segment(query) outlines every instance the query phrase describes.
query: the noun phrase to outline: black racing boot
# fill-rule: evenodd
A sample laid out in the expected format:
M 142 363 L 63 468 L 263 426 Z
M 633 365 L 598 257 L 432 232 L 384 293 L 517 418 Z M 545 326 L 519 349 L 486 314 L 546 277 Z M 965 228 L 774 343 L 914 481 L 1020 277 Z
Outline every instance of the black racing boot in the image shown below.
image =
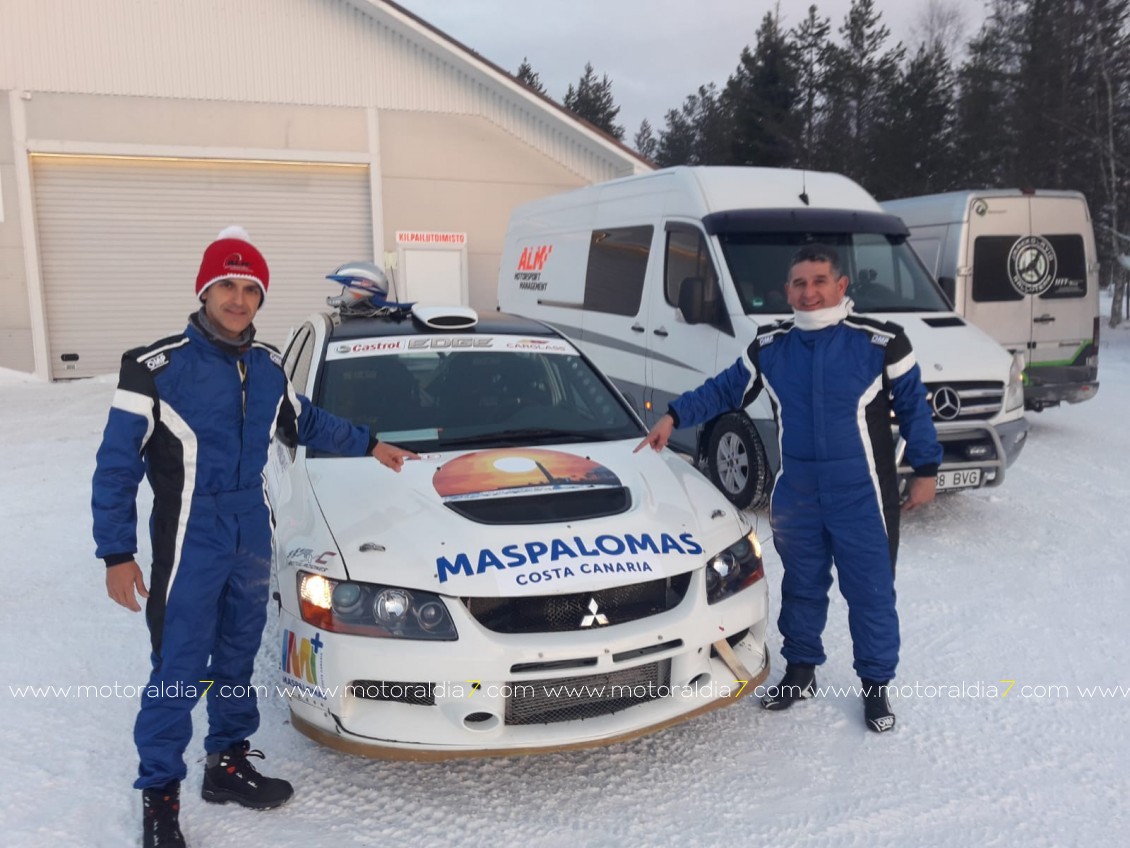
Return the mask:
M 174 781 L 163 787 L 143 789 L 143 848 L 185 848 L 186 844 L 179 826 L 179 804 L 180 782 Z
M 815 666 L 802 664 L 788 663 L 784 674 L 778 684 L 769 687 L 761 701 L 762 707 L 767 710 L 778 711 L 788 709 L 797 701 L 806 699 L 814 696 L 816 684 L 815 675 Z
M 244 741 L 224 751 L 207 756 L 203 779 L 202 796 L 205 801 L 216 803 L 234 802 L 253 809 L 270 809 L 286 803 L 293 796 L 293 789 L 290 783 L 284 780 L 261 775 L 249 761 L 249 757 L 265 758 L 261 750 L 250 750 L 250 742 Z
M 875 732 L 880 733 L 892 730 L 895 725 L 895 716 L 891 710 L 888 698 L 888 681 L 877 681 L 865 679 L 861 679 L 866 724 L 869 729 Z

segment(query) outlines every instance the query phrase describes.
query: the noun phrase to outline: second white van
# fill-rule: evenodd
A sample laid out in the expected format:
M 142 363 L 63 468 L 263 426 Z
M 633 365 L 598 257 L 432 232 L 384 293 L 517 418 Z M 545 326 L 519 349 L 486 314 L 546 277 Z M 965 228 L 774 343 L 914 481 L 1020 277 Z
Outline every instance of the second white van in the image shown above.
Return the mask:
M 916 351 L 945 454 L 938 478 L 939 490 L 999 485 L 1023 446 L 1028 427 L 1023 408 L 1022 361 L 952 311 L 940 289 L 906 241 L 907 227 L 850 179 L 834 174 L 760 168 L 678 167 L 591 186 L 525 204 L 513 211 L 501 260 L 498 301 L 503 310 L 543 320 L 569 336 L 612 379 L 650 427 L 672 399 L 732 364 L 751 342 L 759 325 L 792 315 L 783 292 L 790 258 L 800 245 L 816 240 L 835 246 L 842 257 L 856 310 L 903 325 Z M 725 495 L 739 508 L 765 504 L 779 463 L 779 447 L 769 399 L 763 393 L 747 409 L 718 417 L 704 426 L 677 431 L 671 445 L 694 456 Z M 900 456 L 899 469 L 904 480 L 914 472 Z
M 901 199 L 883 203 L 884 208 L 902 218 L 911 231 L 910 242 L 937 279 L 959 314 L 981 327 L 1006 348 L 1025 357 L 1025 400 L 1027 408 L 1037 411 L 1064 402 L 1077 403 L 1094 397 L 1098 389 L 1099 304 L 1098 263 L 1092 223 L 1084 195 L 1074 191 L 995 189 L 962 191 Z

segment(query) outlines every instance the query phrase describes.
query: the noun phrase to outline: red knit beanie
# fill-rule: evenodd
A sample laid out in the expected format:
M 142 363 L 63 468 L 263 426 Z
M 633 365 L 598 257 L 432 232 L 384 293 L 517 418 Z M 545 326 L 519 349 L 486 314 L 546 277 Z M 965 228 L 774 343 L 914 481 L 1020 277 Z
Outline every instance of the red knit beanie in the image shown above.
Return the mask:
M 259 286 L 264 301 L 269 283 L 269 271 L 265 260 L 259 250 L 251 244 L 249 235 L 242 227 L 230 226 L 221 231 L 216 238 L 205 250 L 196 282 L 196 293 L 199 298 L 207 288 L 217 281 L 227 279 L 241 279 L 253 281 Z

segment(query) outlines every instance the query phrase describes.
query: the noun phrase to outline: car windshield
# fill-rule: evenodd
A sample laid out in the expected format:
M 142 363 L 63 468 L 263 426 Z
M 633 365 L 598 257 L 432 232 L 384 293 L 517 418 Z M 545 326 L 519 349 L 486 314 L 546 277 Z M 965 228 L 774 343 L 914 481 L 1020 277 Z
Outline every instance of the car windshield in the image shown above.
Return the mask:
M 817 235 L 818 241 L 836 247 L 849 280 L 847 295 L 853 299 L 855 311 L 863 313 L 951 311 L 944 296 L 909 245 L 900 236 L 852 233 L 822 233 Z M 791 257 L 803 244 L 813 241 L 811 234 L 727 232 L 718 235 L 724 255 L 746 314 L 779 314 L 791 311 L 786 302 L 784 286 Z
M 360 425 L 366 425 L 381 439 L 418 452 L 425 451 L 616 440 L 639 437 L 643 429 L 602 377 L 577 353 L 485 350 L 469 347 L 442 351 L 407 351 L 327 360 L 315 391 L 315 402 L 324 409 Z

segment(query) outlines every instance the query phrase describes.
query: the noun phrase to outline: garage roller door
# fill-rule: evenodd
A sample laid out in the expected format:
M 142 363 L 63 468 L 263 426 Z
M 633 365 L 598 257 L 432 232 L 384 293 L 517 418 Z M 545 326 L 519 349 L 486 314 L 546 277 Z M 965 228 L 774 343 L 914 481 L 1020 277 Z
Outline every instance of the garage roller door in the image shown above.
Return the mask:
M 193 290 L 202 252 L 224 226 L 242 225 L 266 258 L 271 272 L 269 295 L 255 322 L 259 339 L 281 346 L 294 325 L 338 291 L 324 276 L 346 260 L 373 259 L 368 167 L 95 157 L 34 156 L 33 167 L 41 269 L 52 378 L 84 377 L 116 372 L 122 351 L 182 331 L 188 315 L 198 307 Z

